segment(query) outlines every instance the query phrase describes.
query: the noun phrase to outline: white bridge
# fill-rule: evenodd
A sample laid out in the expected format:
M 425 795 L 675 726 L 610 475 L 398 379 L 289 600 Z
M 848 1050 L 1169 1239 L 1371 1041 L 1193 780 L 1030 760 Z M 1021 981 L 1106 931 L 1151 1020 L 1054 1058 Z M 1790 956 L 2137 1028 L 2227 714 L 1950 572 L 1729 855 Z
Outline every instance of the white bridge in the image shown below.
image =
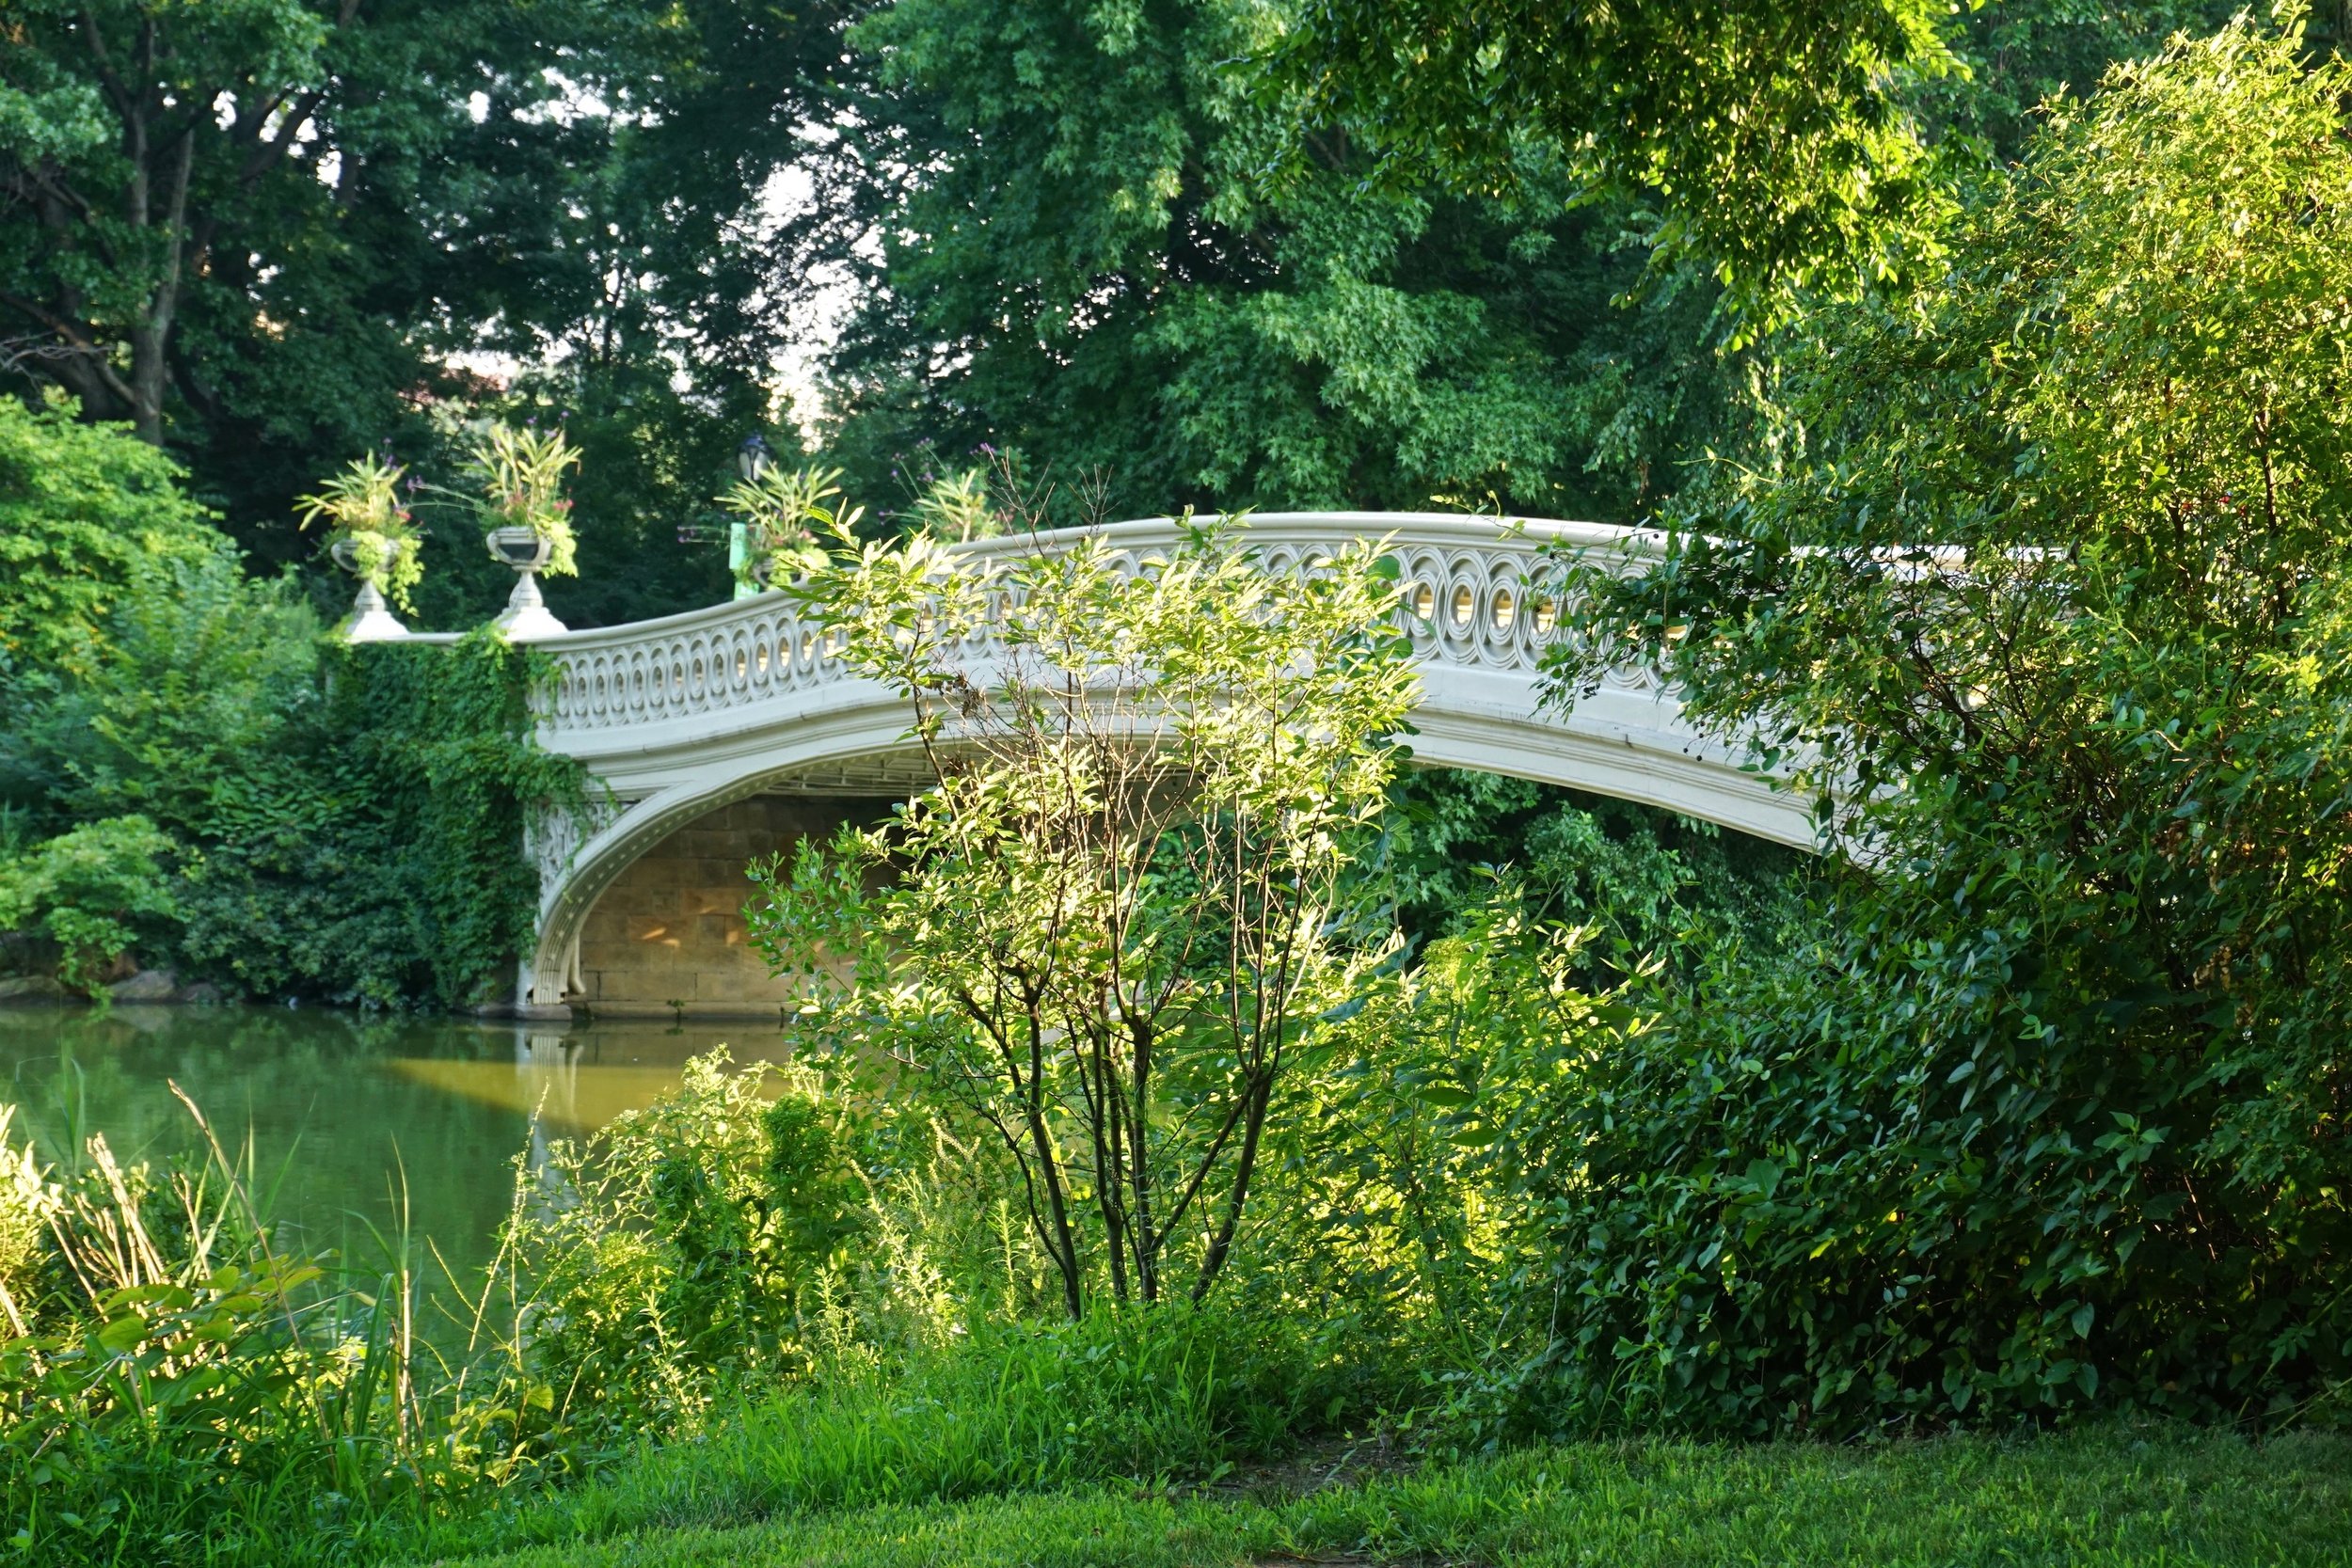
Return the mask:
M 535 844 L 542 873 L 538 938 L 522 977 L 526 1007 L 558 1006 L 576 990 L 580 931 L 598 897 L 640 857 L 676 830 L 717 809 L 756 795 L 882 796 L 922 783 L 910 704 L 829 657 L 818 630 L 774 593 L 672 617 L 551 637 L 534 644 L 556 667 L 535 700 L 544 747 L 580 760 L 605 797 L 583 820 L 559 822 Z M 1560 616 L 1559 571 L 1548 546 L 1636 562 L 1659 549 L 1659 533 L 1596 525 L 1425 514 L 1317 513 L 1251 516 L 1245 536 L 1271 571 L 1295 569 L 1351 539 L 1389 537 L 1403 569 L 1405 626 L 1417 650 L 1423 689 L 1412 747 L 1419 764 L 1490 771 L 1652 804 L 1778 843 L 1811 848 L 1816 837 L 1805 801 L 1771 787 L 1681 721 L 1679 702 L 1639 668 L 1619 669 L 1569 713 L 1538 712 L 1538 661 Z M 1115 524 L 1098 534 L 1133 565 L 1175 536 L 1168 521 Z M 1066 546 L 1075 534 L 993 540 L 960 547 L 973 559 Z

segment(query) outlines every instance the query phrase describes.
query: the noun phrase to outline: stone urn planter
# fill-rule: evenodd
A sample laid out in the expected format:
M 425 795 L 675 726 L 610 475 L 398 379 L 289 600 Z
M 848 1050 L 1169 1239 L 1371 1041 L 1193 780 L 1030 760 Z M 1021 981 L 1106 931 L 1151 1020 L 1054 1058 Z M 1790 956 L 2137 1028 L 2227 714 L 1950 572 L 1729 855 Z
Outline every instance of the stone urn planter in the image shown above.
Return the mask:
M 345 641 L 356 643 L 404 639 L 410 635 L 407 628 L 389 610 L 380 590 L 372 579 L 362 575 L 354 542 L 347 538 L 338 540 L 330 546 L 329 557 L 345 572 L 362 578 L 351 614 L 339 628 Z M 392 541 L 388 566 L 414 547 L 412 540 Z
M 489 530 L 485 539 L 490 557 L 517 573 L 517 582 L 504 610 L 492 623 L 512 641 L 527 641 L 563 634 L 567 628 L 546 609 L 535 576 L 548 562 L 553 549 L 551 542 L 530 527 L 502 527 Z

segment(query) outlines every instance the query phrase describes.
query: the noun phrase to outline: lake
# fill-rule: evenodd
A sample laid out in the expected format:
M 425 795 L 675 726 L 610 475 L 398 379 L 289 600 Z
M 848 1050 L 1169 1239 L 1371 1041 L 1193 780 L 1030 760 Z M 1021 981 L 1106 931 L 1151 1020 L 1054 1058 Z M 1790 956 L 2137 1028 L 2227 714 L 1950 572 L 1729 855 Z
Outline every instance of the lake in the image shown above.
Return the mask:
M 726 1043 L 738 1060 L 783 1060 L 788 1053 L 778 1024 L 622 1022 L 567 1026 L 268 1007 L 0 1007 L 0 1100 L 18 1106 L 11 1140 L 32 1138 L 46 1162 L 64 1163 L 89 1133 L 103 1133 L 120 1161 L 156 1164 L 200 1150 L 203 1136 L 170 1087 L 175 1083 L 195 1101 L 232 1155 L 250 1146 L 258 1193 L 290 1252 L 334 1250 L 356 1261 L 373 1256 L 373 1231 L 395 1231 L 404 1176 L 412 1235 L 432 1240 L 453 1267 L 469 1272 L 486 1259 L 512 1191 L 514 1159 L 535 1139 L 580 1135 L 675 1085 L 687 1059 Z

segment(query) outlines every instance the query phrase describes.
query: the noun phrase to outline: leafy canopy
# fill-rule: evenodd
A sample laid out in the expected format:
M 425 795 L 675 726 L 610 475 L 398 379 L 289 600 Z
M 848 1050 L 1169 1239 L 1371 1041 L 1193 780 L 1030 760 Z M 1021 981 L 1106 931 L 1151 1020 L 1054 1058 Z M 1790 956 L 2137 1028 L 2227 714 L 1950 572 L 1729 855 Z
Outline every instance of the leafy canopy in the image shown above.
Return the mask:
M 1216 505 L 1423 507 L 1494 504 L 1544 515 L 1617 515 L 1677 483 L 1677 452 L 1704 444 L 1720 420 L 1724 393 L 1706 340 L 1712 288 L 1667 289 L 1638 317 L 1610 303 L 1639 277 L 1609 214 L 1566 214 L 1559 180 L 1534 174 L 1557 198 L 1544 210 L 1370 182 L 1378 159 L 1361 120 L 1318 128 L 1298 177 L 1270 189 L 1262 174 L 1300 134 L 1302 107 L 1232 65 L 1273 45 L 1279 13 L 1256 0 L 1178 7 L 898 0 L 852 31 L 876 93 L 845 136 L 872 175 L 865 193 L 884 248 L 881 265 L 841 257 L 873 280 L 833 358 L 828 452 L 869 496 L 919 487 L 925 468 L 963 468 L 983 443 L 1067 475 L 1103 471 L 1128 516 Z
M 269 562 L 305 553 L 289 508 L 322 470 L 390 439 L 398 458 L 446 481 L 458 463 L 431 414 L 515 400 L 572 408 L 593 477 L 581 499 L 589 542 L 642 567 L 579 590 L 582 621 L 680 608 L 723 592 L 724 559 L 677 550 L 678 509 L 706 498 L 746 426 L 766 414 L 771 363 L 790 335 L 810 241 L 843 211 L 806 128 L 831 118 L 842 27 L 863 0 L 777 8 L 755 0 L 10 0 L 0 22 L 0 380 L 69 390 L 92 417 L 124 421 L 181 452 L 241 544 Z M 813 176 L 807 210 L 770 210 L 763 195 L 786 167 Z M 423 604 L 451 625 L 460 607 L 429 580 Z M 464 367 L 517 363 L 512 381 Z
M 1946 8 L 1919 0 L 1774 0 L 1565 7 L 1534 0 L 1306 0 L 1277 56 L 1311 118 L 1371 126 L 1383 153 L 1419 177 L 1425 170 L 1478 190 L 1529 192 L 1528 163 L 1554 166 L 1580 202 L 1610 198 L 1644 212 L 1653 258 L 1665 265 L 1694 258 L 1710 268 L 1756 328 L 1786 321 L 1800 290 L 1851 288 L 1897 275 L 1933 249 L 1939 196 L 1931 151 L 1904 100 L 1911 83 L 1950 72 L 1956 63 L 1939 28 Z
M 853 220 L 834 230 L 828 261 L 865 285 L 828 370 L 826 455 L 887 518 L 936 473 L 968 467 L 988 446 L 1064 475 L 1106 474 L 1127 516 L 1217 506 L 1477 509 L 1631 520 L 1667 502 L 1712 453 L 1740 451 L 1752 437 L 1752 384 L 1769 387 L 1776 340 L 1726 349 L 1726 285 L 1709 270 L 1730 256 L 1730 307 L 1753 331 L 1804 291 L 1832 292 L 1931 256 L 1948 177 L 2017 150 L 2027 111 L 2049 91 L 2089 88 L 2110 60 L 2153 50 L 2176 28 L 2218 25 L 2227 0 L 2114 7 L 2020 0 L 1953 15 L 1945 44 L 1923 32 L 1915 64 L 1873 76 L 1863 61 L 1929 12 L 1912 0 L 1766 8 L 1297 8 L 1249 0 L 1153 6 L 896 0 L 851 29 L 859 107 L 839 149 L 864 174 L 837 188 Z M 1568 136 L 1545 117 L 1542 80 L 1574 32 L 1593 53 L 1574 114 L 1599 117 L 1596 139 Z M 1446 54 L 1477 27 L 1532 21 L 1475 94 L 1449 86 Z M 1387 88 L 1426 110 L 1428 142 L 1484 141 L 1476 168 L 1420 145 Z M 1334 18 L 1361 32 L 1359 61 L 1326 48 Z M 1765 279 L 1761 256 L 1828 248 Z M 1658 120 L 1621 123 L 1616 96 L 1651 104 Z M 1671 192 L 1644 182 L 1671 165 Z
M 119 430 L 82 425 L 74 404 L 59 397 L 32 409 L 13 398 L 0 397 L 0 571 L 9 586 L 0 596 L 0 657 L 31 666 L 62 665 L 89 656 L 108 613 L 142 574 L 211 560 L 229 547 L 211 515 L 183 492 L 180 467 L 161 451 L 122 438 Z

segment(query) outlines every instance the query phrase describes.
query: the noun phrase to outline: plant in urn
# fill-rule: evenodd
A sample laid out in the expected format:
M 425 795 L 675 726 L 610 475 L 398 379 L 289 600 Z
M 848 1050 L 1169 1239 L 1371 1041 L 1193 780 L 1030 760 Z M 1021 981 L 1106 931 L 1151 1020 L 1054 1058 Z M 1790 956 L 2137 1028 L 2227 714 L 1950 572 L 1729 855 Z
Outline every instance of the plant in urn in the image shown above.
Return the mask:
M 403 467 L 370 454 L 356 460 L 323 484 L 318 492 L 299 499 L 303 528 L 321 521 L 328 526 L 328 554 L 340 568 L 361 579 L 352 612 L 338 629 L 351 642 L 398 640 L 410 634 L 387 606 L 387 595 L 405 611 L 415 612 L 409 594 L 421 576 L 421 537 L 409 510 L 399 502 Z
M 763 589 L 778 586 L 824 563 L 825 555 L 818 541 L 818 529 L 843 533 L 858 520 L 863 508 L 843 509 L 838 501 L 840 470 L 821 471 L 813 467 L 787 473 L 762 460 L 745 465 L 745 477 L 721 498 L 721 505 L 745 520 L 747 546 L 738 579 Z
M 469 468 L 482 487 L 481 510 L 490 556 L 517 573 L 517 581 L 504 610 L 492 622 L 511 641 L 526 641 L 561 634 L 567 628 L 546 609 L 536 579 L 538 574 L 577 575 L 575 536 L 568 517 L 573 503 L 561 494 L 565 471 L 579 466 L 580 455 L 559 428 L 547 431 L 494 424 L 471 449 Z

